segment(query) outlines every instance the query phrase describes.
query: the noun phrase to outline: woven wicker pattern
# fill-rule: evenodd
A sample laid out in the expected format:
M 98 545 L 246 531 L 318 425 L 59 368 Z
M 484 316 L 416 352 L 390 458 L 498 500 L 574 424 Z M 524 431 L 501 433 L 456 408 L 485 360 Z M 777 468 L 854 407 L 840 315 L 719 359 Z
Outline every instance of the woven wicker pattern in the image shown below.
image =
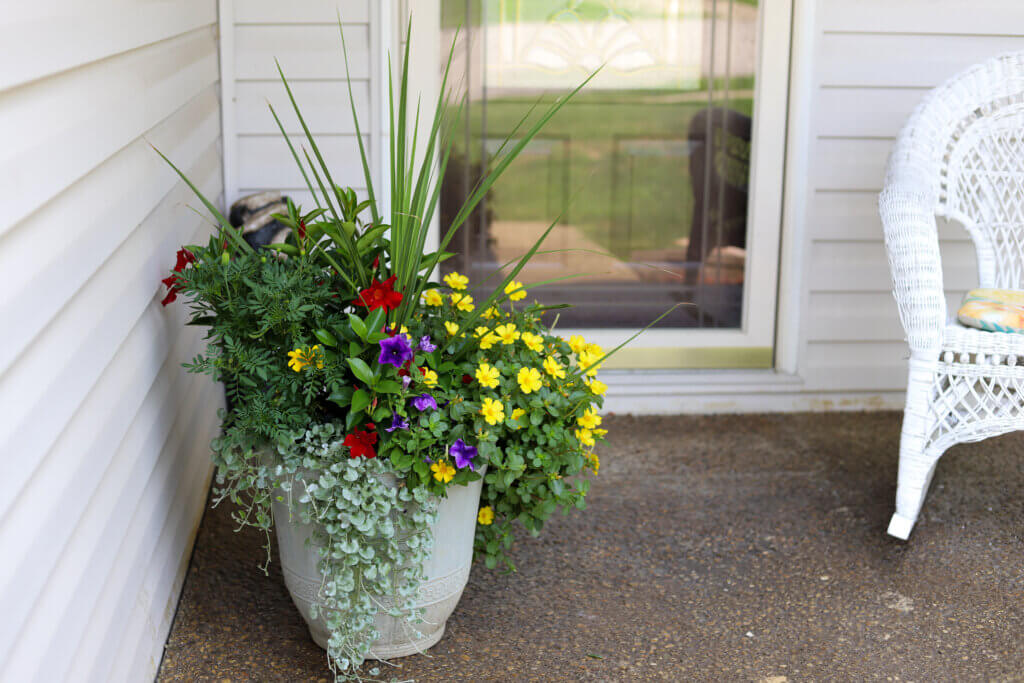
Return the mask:
M 1024 335 L 989 332 L 949 322 L 944 297 L 936 215 L 960 222 L 972 236 L 978 259 L 980 287 L 1024 288 L 1024 53 L 1008 53 L 963 71 L 929 93 L 917 107 L 902 130 L 891 155 L 879 204 L 897 304 L 911 350 L 906 406 L 901 441 L 896 509 L 888 533 L 906 540 L 917 519 L 939 457 L 953 444 L 973 441 L 1024 428 Z

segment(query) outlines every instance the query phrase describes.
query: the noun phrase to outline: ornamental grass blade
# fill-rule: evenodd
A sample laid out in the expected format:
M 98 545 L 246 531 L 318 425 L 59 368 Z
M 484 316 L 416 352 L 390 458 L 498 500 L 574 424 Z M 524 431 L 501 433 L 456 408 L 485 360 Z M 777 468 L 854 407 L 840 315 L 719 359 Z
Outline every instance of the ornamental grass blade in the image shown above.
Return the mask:
M 584 367 L 579 368 L 581 375 L 591 368 L 598 365 L 624 347 L 643 333 L 652 327 L 663 319 L 676 309 L 683 306 L 692 306 L 696 304 L 683 302 L 675 304 L 659 316 L 646 326 L 636 332 L 631 336 L 595 361 Z
M 355 105 L 354 97 L 351 85 L 351 80 L 349 62 L 341 17 L 339 9 L 337 16 L 339 31 L 341 38 L 349 100 L 364 176 L 374 224 L 380 224 L 380 219 L 375 194 L 372 175 L 363 140 Z
M 592 73 L 564 97 L 558 99 L 549 107 L 538 121 L 534 123 L 519 141 L 502 157 L 477 185 L 467 200 L 463 203 L 438 246 L 439 251 L 445 250 L 457 230 L 464 222 L 504 171 L 554 115 L 600 72 L 600 68 Z M 531 256 L 555 224 L 553 223 L 530 251 Z M 432 273 L 435 262 L 427 272 Z M 520 263 L 519 269 L 525 264 Z
M 457 336 L 467 329 L 471 328 L 486 309 L 490 307 L 499 296 L 504 297 L 504 289 L 534 256 L 542 243 L 561 220 L 564 210 L 549 226 L 533 246 L 518 261 L 510 273 L 505 278 L 486 298 L 483 302 L 479 303 L 471 314 L 462 324 L 454 336 Z
M 317 197 L 317 194 L 312 185 L 305 170 L 304 164 L 301 161 L 291 141 L 273 107 L 268 100 L 267 105 L 298 167 L 318 209 L 323 209 Z
M 292 91 L 279 62 L 275 60 L 276 66 L 287 93 L 290 101 L 307 139 L 328 184 L 332 188 L 336 186 L 321 153 L 295 99 Z M 351 238 L 347 238 L 344 244 L 350 255 L 362 287 L 369 287 L 369 277 Z M 307 152 L 306 157 L 314 176 L 320 186 L 329 210 L 339 225 L 344 222 L 339 212 L 335 207 L 330 194 L 327 190 Z
M 243 239 L 241 235 L 220 212 L 201 192 L 170 159 L 154 146 L 150 144 L 152 148 L 177 174 L 188 186 L 217 220 L 220 225 L 222 232 L 226 232 L 241 250 L 248 253 L 253 253 L 254 249 Z
M 332 212 L 337 218 L 337 213 L 333 212 L 333 207 L 323 183 L 313 163 L 305 149 L 302 150 L 307 159 L 307 161 L 310 165 L 310 169 L 318 183 Z M 320 249 L 323 256 L 329 261 L 336 271 L 353 289 L 358 291 L 360 287 L 356 285 L 344 270 L 327 254 L 326 250 Z M 361 265 L 361 260 L 359 260 L 358 253 L 353 241 L 344 230 L 337 230 L 337 237 L 330 235 L 331 239 L 337 243 L 337 238 L 342 238 L 343 243 L 351 243 L 353 246 L 351 252 L 355 254 L 352 260 L 357 260 Z M 338 218 L 338 225 L 343 222 Z

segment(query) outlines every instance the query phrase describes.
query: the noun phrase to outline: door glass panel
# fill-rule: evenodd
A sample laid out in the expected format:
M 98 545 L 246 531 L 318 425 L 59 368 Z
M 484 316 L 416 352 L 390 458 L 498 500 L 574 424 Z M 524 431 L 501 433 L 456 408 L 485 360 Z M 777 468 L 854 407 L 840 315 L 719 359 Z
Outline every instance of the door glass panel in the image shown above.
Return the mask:
M 659 324 L 671 328 L 741 328 L 746 260 L 747 212 L 758 6 L 753 0 L 441 0 L 444 60 L 459 26 L 452 76 L 466 98 L 442 195 L 442 230 L 503 142 L 533 105 L 539 104 L 523 125 L 527 128 L 552 101 L 577 85 L 597 67 L 604 65 L 597 77 L 553 118 L 510 167 L 450 244 L 457 256 L 444 264 L 479 282 L 501 264 L 521 256 L 554 220 L 558 223 L 542 248 L 553 252 L 537 256 L 519 277 L 527 284 L 574 276 L 529 292 L 544 303 L 571 303 L 573 307 L 560 312 L 559 326 L 574 328 L 635 328 L 645 325 L 677 302 L 687 302 Z

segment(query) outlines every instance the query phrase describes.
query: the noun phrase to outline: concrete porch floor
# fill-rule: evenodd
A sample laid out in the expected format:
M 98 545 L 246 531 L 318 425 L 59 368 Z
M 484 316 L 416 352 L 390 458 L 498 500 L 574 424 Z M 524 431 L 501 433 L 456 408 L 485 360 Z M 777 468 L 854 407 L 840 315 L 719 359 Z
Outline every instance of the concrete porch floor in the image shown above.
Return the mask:
M 692 417 L 609 417 L 609 442 L 599 451 L 602 465 L 584 512 L 554 517 L 540 538 L 521 540 L 514 554 L 519 573 L 506 575 L 476 566 L 443 640 L 425 655 L 395 660 L 401 668 L 382 667 L 384 677 L 421 681 L 863 681 L 1024 681 L 1024 433 L 952 448 L 941 461 L 921 518 L 909 542 L 900 542 L 884 534 L 894 500 L 900 416 L 894 412 Z M 268 578 L 259 571 L 262 537 L 252 532 L 235 533 L 225 507 L 206 512 L 158 681 L 313 681 L 330 679 L 324 653 L 311 640 L 284 587 L 276 559 Z

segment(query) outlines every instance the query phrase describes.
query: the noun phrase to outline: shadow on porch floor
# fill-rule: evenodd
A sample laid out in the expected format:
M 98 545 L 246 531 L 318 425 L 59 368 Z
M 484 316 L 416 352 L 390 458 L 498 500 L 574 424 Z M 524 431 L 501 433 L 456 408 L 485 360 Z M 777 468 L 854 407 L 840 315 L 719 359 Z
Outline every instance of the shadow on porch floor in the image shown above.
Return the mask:
M 514 555 L 519 571 L 510 577 L 476 566 L 443 640 L 426 655 L 395 660 L 402 668 L 382 673 L 419 681 L 726 680 L 730 681 L 885 680 L 1024 680 L 1024 433 L 954 448 L 942 460 L 919 524 L 907 544 L 885 535 L 894 497 L 900 415 L 891 412 L 695 417 L 608 418 L 609 441 L 600 451 L 602 466 L 584 513 L 554 518 L 539 539 L 522 539 Z M 311 681 L 329 679 L 324 653 L 310 639 L 287 594 L 276 562 L 267 578 L 258 569 L 262 538 L 253 532 L 234 534 L 225 506 L 206 513 L 158 680 Z

